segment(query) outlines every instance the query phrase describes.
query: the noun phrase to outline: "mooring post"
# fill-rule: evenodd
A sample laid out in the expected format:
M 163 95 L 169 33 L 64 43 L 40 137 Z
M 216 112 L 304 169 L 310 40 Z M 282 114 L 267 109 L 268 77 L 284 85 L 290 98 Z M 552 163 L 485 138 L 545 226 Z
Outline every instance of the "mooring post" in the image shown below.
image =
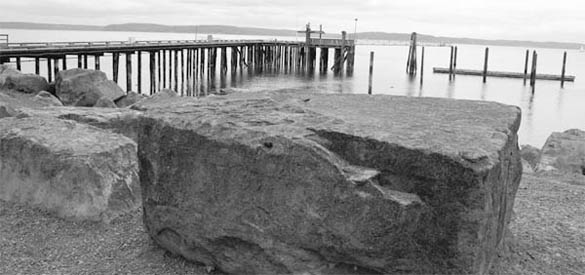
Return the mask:
M 529 52 L 528 48 L 526 51 L 525 58 L 525 64 L 524 71 L 523 84 L 526 85 L 527 78 L 528 72 L 529 53 Z
M 567 56 L 567 52 L 565 51 L 563 55 L 562 71 L 561 76 L 561 88 L 564 88 L 565 77 L 566 67 Z
M 94 57 L 94 68 L 95 70 L 99 70 L 101 69 L 101 65 L 100 62 L 101 56 L 100 54 L 96 54 Z
M 489 48 L 487 47 L 486 47 L 485 52 L 484 62 L 483 77 L 483 83 L 486 83 L 487 74 L 488 66 Z
M 39 57 L 35 57 L 35 74 L 40 75 L 40 59 Z
M 449 81 L 453 80 L 452 79 L 453 73 L 453 65 L 454 51 L 454 47 L 452 46 L 450 46 L 450 53 L 449 70 Z
M 121 55 L 117 52 L 114 52 L 112 56 L 113 60 L 112 65 L 113 63 L 113 71 L 112 69 L 113 75 L 113 81 L 117 83 L 118 83 L 118 74 L 119 64 L 118 66 L 119 59 L 119 55 Z
M 370 53 L 370 60 L 369 73 L 369 77 L 368 94 L 372 95 L 372 91 L 373 73 L 374 57 L 374 53 L 372 50 Z
M 533 52 L 532 61 L 532 65 L 530 79 L 530 86 L 533 87 L 533 92 L 534 90 L 536 75 L 537 55 L 537 54 L 535 50 Z
M 141 51 L 137 51 L 137 91 L 140 95 L 142 93 L 142 89 L 141 87 L 142 81 L 142 53 Z
M 411 36 L 411 43 L 412 51 L 410 51 L 411 53 L 410 62 L 409 74 L 413 75 L 416 74 L 417 70 L 417 33 L 415 32 L 413 32 Z
M 126 58 L 126 91 L 129 92 L 132 90 L 132 55 L 130 52 L 126 52 L 125 54 Z
M 420 79 L 420 85 L 424 84 L 423 83 L 424 67 L 425 50 L 425 49 L 424 45 L 421 50 L 421 56 Z

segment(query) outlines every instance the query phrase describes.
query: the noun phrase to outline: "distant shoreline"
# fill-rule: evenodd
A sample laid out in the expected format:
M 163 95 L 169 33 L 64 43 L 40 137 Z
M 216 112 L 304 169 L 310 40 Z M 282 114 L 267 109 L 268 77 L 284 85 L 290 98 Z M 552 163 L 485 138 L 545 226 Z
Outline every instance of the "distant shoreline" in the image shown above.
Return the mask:
M 155 24 L 131 23 L 102 26 L 88 25 L 58 24 L 53 24 L 22 22 L 0 22 L 0 29 L 56 30 L 89 31 L 137 32 L 174 33 L 204 33 L 215 34 L 238 35 L 279 36 L 286 36 L 295 37 L 298 33 L 293 30 L 244 27 L 240 27 L 225 25 L 172 26 Z M 512 40 L 494 40 L 467 38 L 445 37 L 419 34 L 418 39 L 420 42 L 433 43 L 483 45 L 520 47 L 561 49 L 578 50 L 585 44 L 566 42 L 544 42 Z M 411 34 L 401 33 L 371 32 L 362 32 L 357 34 L 358 38 L 368 40 L 409 41 Z M 333 37 L 338 36 L 337 34 L 329 34 L 328 37 Z M 350 40 L 354 34 L 349 34 Z

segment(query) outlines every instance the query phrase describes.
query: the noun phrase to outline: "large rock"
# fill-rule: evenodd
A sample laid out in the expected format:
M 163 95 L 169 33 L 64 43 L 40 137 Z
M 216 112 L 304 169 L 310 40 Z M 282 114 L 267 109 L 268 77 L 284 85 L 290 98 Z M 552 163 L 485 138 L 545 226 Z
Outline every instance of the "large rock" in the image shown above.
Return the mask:
M 136 208 L 139 204 L 138 164 L 136 157 L 136 144 L 128 138 L 89 126 L 70 121 L 36 117 L 34 118 L 6 118 L 0 120 L 0 199 L 7 201 L 16 201 L 49 210 L 61 217 L 79 219 L 108 221 L 120 214 Z
M 124 91 L 114 82 L 107 79 L 106 74 L 100 71 L 81 69 L 74 69 L 61 71 L 57 74 L 55 87 L 56 91 L 56 95 L 60 98 L 64 105 L 70 105 L 88 107 L 93 107 L 102 96 L 112 101 L 114 101 L 125 95 Z
M 521 158 L 527 163 L 530 168 L 530 170 L 535 170 L 538 165 L 540 158 L 541 151 L 537 148 L 530 145 L 522 145 L 521 148 L 520 152 Z
M 29 108 L 22 108 L 16 115 L 21 118 L 28 117 L 49 117 L 64 120 L 69 120 L 89 125 L 123 135 L 135 141 L 137 140 L 138 131 L 138 118 L 141 113 L 130 109 L 106 108 L 92 108 L 72 107 L 69 106 L 65 107 Z
M 548 138 L 541 152 L 540 161 L 537 168 L 537 171 L 550 171 L 566 173 L 572 173 L 581 175 L 585 175 L 585 131 L 576 129 L 572 129 L 561 133 L 555 132 Z
M 21 74 L 21 72 L 17 70 L 12 66 L 9 64 L 0 64 L 0 87 L 4 86 L 7 77 Z
M 149 108 L 158 106 L 162 103 L 168 101 L 173 101 L 179 95 L 175 91 L 168 89 L 163 89 L 150 97 L 143 99 L 128 107 L 134 110 L 138 110 L 141 111 L 149 109 Z
M 33 101 L 37 102 L 42 105 L 51 106 L 63 106 L 63 104 L 60 100 L 50 93 L 46 91 L 41 91 L 35 95 L 32 99 Z
M 438 99 L 356 95 L 304 95 L 298 99 L 275 100 L 268 98 L 241 99 L 221 98 L 199 100 L 187 98 L 161 100 L 157 106 L 150 105 L 140 123 L 139 147 L 140 175 L 143 194 L 144 220 L 148 232 L 159 245 L 190 260 L 216 267 L 225 272 L 236 274 L 324 273 L 331 264 L 353 265 L 384 273 L 485 273 L 503 242 L 521 175 L 521 166 L 516 134 L 520 120 L 519 108 L 494 103 Z
M 116 100 L 115 104 L 120 108 L 124 108 L 132 105 L 144 99 L 148 98 L 148 96 L 134 92 L 128 92 L 125 96 Z
M 49 89 L 49 84 L 45 78 L 41 76 L 33 74 L 11 74 L 6 77 L 2 86 L 3 88 L 20 92 L 30 94 L 35 94 L 41 91 L 45 91 Z

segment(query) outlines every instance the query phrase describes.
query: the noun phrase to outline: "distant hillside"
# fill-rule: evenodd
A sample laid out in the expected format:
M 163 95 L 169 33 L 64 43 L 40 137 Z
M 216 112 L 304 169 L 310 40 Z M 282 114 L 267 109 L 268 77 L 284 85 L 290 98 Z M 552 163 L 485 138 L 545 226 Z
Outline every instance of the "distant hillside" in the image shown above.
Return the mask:
M 22 22 L 0 22 L 0 28 L 17 29 L 33 29 L 56 30 L 80 30 L 99 31 L 103 30 L 103 26 L 81 25 L 59 24 L 32 23 Z
M 545 48 L 575 49 L 579 49 L 582 44 L 577 43 L 559 42 L 542 42 L 530 41 L 508 40 L 491 40 L 483 39 L 463 38 L 459 38 L 436 36 L 422 34 L 418 34 L 418 41 L 424 42 L 435 43 L 460 44 L 485 45 L 503 46 L 522 47 Z M 362 33 L 358 33 L 358 39 L 382 40 L 403 41 L 408 41 L 410 38 L 410 34 L 375 32 L 366 32 Z
M 70 30 L 103 31 L 153 32 L 194 33 L 229 34 L 240 35 L 288 36 L 296 36 L 296 30 L 274 29 L 263 28 L 241 27 L 221 25 L 177 26 L 172 26 L 156 24 L 133 23 L 121 24 L 116 24 L 104 26 L 80 25 L 54 24 L 33 23 L 21 22 L 0 22 L 0 28 L 23 29 Z M 530 47 L 574 49 L 579 49 L 582 44 L 575 43 L 553 42 L 520 41 L 512 40 L 495 40 L 464 38 L 445 37 L 419 34 L 418 39 L 422 42 L 438 43 L 488 45 L 503 46 Z M 401 33 L 369 32 L 358 33 L 358 38 L 362 39 L 379 40 L 408 41 L 411 34 Z M 338 36 L 335 34 L 327 34 L 327 36 Z

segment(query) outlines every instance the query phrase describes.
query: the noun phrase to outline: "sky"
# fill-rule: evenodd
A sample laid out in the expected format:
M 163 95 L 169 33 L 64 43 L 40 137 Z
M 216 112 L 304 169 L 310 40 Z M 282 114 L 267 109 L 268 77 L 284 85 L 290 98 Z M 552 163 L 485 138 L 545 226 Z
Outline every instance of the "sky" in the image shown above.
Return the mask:
M 0 0 L 0 21 L 102 25 L 133 22 L 172 25 L 212 25 L 216 24 L 285 29 L 301 29 L 309 21 L 314 27 L 322 24 L 326 33 L 336 33 L 345 30 L 352 34 L 357 24 L 357 32 L 373 31 L 407 33 L 414 32 L 439 36 L 466 37 L 472 38 L 570 42 L 585 43 L 585 0 L 393 0 L 176 0 L 20 0 L 16 1 Z

